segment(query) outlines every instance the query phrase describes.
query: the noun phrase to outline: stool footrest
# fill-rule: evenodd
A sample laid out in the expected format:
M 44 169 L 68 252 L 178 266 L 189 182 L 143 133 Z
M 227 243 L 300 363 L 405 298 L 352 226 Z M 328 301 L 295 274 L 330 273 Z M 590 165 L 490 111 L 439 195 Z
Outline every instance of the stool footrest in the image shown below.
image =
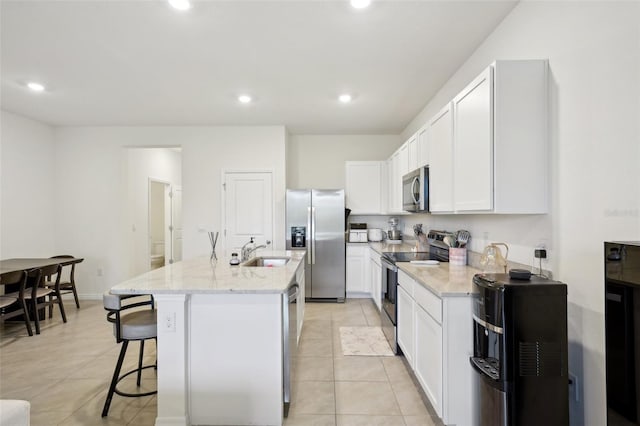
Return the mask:
M 157 365 L 153 364 L 154 365 L 148 365 L 141 368 L 135 368 L 124 374 L 120 376 L 116 382 L 116 387 L 113 392 L 121 396 L 128 397 L 139 397 L 152 395 L 157 394 L 157 390 L 141 393 L 129 393 L 121 391 L 117 388 L 117 384 L 126 377 L 134 373 L 136 373 L 140 370 L 151 368 L 156 368 L 157 370 Z

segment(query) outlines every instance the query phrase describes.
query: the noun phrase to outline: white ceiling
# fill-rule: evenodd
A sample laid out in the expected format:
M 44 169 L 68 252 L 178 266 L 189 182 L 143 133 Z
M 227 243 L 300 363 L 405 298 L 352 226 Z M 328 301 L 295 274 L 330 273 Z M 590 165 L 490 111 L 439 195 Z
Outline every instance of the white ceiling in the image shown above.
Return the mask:
M 196 1 L 191 11 L 177 12 L 163 0 L 1 1 L 1 108 L 54 125 L 286 125 L 293 134 L 398 134 L 516 4 L 512 1 L 376 1 L 366 10 L 352 9 L 347 0 L 335 1 Z M 34 95 L 23 86 L 29 80 L 42 81 L 48 90 Z M 256 99 L 250 106 L 237 103 L 236 95 L 247 92 Z M 342 106 L 336 98 L 342 92 L 352 92 L 355 101 Z

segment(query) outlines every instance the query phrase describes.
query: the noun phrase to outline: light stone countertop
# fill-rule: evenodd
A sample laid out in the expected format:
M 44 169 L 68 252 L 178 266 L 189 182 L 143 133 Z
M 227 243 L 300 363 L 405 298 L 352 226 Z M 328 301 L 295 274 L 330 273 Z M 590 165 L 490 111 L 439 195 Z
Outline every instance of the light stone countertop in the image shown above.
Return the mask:
M 440 297 L 465 296 L 478 292 L 472 281 L 474 274 L 482 273 L 480 270 L 469 266 L 455 266 L 443 261 L 438 265 L 420 265 L 407 262 L 396 262 L 398 268 L 406 273 L 423 286 Z M 375 243 L 373 242 L 369 243 L 371 248 L 380 254 L 384 252 L 406 252 L 415 250 L 415 240 L 407 240 L 401 244 Z
M 177 262 L 148 272 L 114 286 L 110 290 L 115 294 L 162 294 L 229 293 L 281 293 L 286 291 L 295 275 L 298 268 L 304 260 L 305 251 L 268 251 L 258 250 L 256 257 L 290 257 L 291 259 L 286 265 L 275 267 L 252 267 L 239 265 L 231 266 L 228 257 L 210 261 L 209 256 L 202 256 Z
M 415 250 L 415 240 L 408 240 L 410 241 L 403 240 L 403 242 L 399 244 L 388 243 L 384 242 L 369 242 L 369 246 L 378 253 L 382 255 L 383 252 L 407 252 Z
M 400 262 L 396 264 L 398 268 L 406 273 L 423 286 L 435 294 L 440 297 L 465 296 L 479 292 L 478 291 L 472 280 L 475 274 L 481 273 L 481 270 L 468 266 L 461 266 L 451 265 L 446 262 L 442 262 L 438 265 L 428 265 L 414 264 L 407 262 Z

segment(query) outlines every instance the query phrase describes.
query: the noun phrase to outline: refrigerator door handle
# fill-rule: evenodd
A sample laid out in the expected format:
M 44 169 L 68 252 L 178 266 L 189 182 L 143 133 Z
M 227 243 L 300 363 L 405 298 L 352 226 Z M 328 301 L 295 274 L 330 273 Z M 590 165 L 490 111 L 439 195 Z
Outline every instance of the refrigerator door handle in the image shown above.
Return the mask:
M 316 208 L 312 206 L 311 210 L 312 224 L 312 248 L 312 255 L 311 253 L 312 259 L 312 264 L 315 264 L 316 242 Z
M 309 242 L 311 243 L 311 244 L 308 244 L 309 248 L 307 251 L 307 259 L 308 265 L 312 265 L 312 257 L 311 259 L 313 247 L 311 246 L 313 240 L 311 217 L 312 213 L 311 214 L 312 208 L 313 207 L 308 207 L 307 210 L 308 210 L 307 219 L 307 229 L 309 237 L 311 237 Z

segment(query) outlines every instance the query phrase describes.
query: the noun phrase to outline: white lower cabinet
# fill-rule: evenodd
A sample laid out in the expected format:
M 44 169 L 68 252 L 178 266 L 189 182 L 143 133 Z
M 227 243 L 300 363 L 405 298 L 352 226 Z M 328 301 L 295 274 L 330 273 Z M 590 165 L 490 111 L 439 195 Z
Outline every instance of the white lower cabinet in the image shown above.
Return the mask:
M 472 296 L 467 294 L 458 294 L 440 297 L 412 278 L 405 271 L 399 270 L 398 277 L 398 313 L 397 330 L 398 342 L 417 379 L 436 412 L 445 425 L 454 424 L 460 426 L 476 426 L 477 422 L 473 415 L 475 411 L 473 380 L 473 371 L 468 360 L 473 353 L 472 320 Z
M 397 300 L 397 338 L 398 344 L 402 350 L 407 361 L 412 368 L 415 368 L 414 361 L 414 356 L 415 350 L 414 346 L 415 340 L 414 327 L 415 319 L 414 317 L 415 303 L 410 294 L 402 287 L 398 285 Z
M 442 326 L 433 319 L 422 307 L 418 306 L 415 311 L 415 331 L 416 337 L 414 371 L 418 380 L 434 408 L 438 416 L 442 417 Z
M 372 249 L 370 249 L 369 266 L 369 273 L 371 285 L 370 286 L 372 294 L 372 298 L 378 310 L 382 309 L 381 291 L 382 269 L 380 259 L 380 255 Z
M 369 265 L 369 248 L 367 244 L 356 245 L 354 244 L 348 244 L 346 248 L 346 289 L 347 297 L 357 298 L 360 297 L 370 297 L 371 290 L 370 287 L 370 278 L 368 277 Z

